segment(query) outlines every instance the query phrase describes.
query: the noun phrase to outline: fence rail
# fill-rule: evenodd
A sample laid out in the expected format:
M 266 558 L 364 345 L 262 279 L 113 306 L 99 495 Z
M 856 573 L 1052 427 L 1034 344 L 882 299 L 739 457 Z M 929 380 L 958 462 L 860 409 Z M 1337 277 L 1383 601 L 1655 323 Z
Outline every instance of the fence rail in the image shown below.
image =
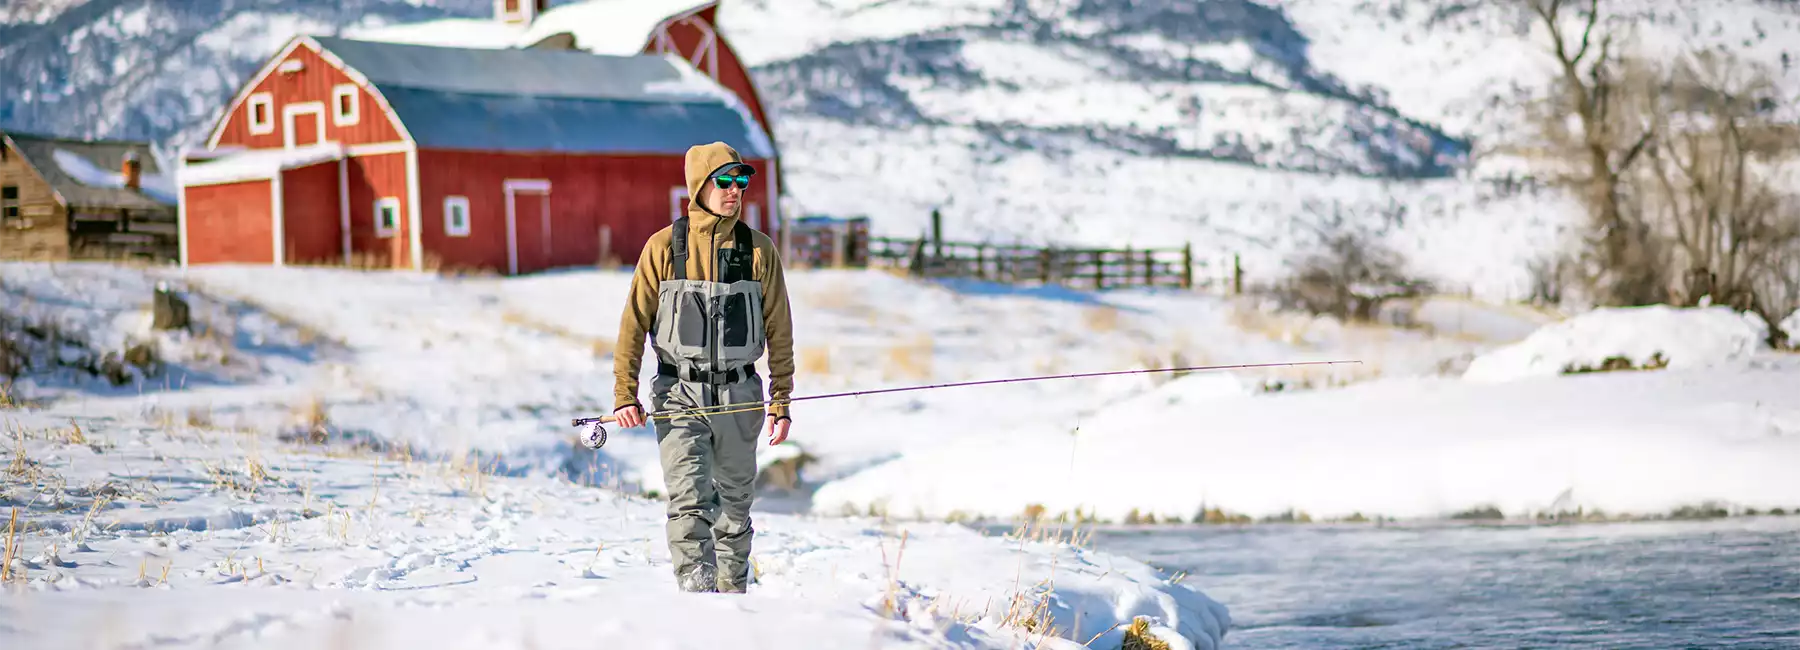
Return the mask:
M 1191 248 L 1159 249 L 1038 248 L 1025 246 L 878 237 L 869 237 L 867 255 L 870 266 L 903 269 L 916 276 L 970 278 L 1013 284 L 1041 283 L 1096 290 L 1136 287 L 1193 288 L 1194 278 Z
M 840 223 L 791 233 L 787 256 L 797 267 L 883 268 L 902 271 L 916 277 L 976 279 L 1011 284 L 1038 284 L 1097 290 L 1146 287 L 1191 289 L 1198 288 L 1241 294 L 1242 270 L 1234 257 L 1227 268 L 1213 270 L 1207 261 L 1194 259 L 1191 244 L 1176 248 L 1064 248 L 949 241 L 928 237 L 905 238 L 868 235 L 865 222 Z

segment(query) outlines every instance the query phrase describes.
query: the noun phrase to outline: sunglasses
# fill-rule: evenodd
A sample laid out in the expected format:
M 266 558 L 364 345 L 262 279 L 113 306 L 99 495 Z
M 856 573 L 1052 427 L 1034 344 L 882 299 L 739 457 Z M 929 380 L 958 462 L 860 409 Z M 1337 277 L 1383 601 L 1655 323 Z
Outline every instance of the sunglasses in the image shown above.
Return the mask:
M 728 175 L 720 175 L 712 177 L 713 182 L 716 188 L 721 189 L 726 189 L 734 185 L 739 188 L 742 189 L 747 187 L 750 179 L 749 175 L 740 175 L 736 176 Z

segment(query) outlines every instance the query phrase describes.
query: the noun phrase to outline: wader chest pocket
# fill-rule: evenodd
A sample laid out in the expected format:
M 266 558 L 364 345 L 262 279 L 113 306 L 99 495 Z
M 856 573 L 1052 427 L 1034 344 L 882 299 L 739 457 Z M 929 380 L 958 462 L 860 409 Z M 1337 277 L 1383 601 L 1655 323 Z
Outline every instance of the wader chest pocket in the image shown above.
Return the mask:
M 706 328 L 708 316 L 704 299 L 699 293 L 689 291 L 678 294 L 675 324 L 677 339 L 680 345 L 702 347 L 706 345 Z
M 722 345 L 729 347 L 739 347 L 747 345 L 751 327 L 748 299 L 743 293 L 732 293 L 723 297 L 724 306 L 720 317 L 723 323 L 722 332 Z

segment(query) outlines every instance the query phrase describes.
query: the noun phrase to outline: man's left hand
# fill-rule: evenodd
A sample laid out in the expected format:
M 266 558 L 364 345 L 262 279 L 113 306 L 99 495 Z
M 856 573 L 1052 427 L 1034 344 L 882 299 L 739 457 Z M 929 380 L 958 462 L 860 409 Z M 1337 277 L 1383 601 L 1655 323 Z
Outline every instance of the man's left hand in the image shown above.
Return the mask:
M 771 413 L 769 416 L 768 429 L 771 433 L 769 444 L 771 446 L 778 445 L 786 440 L 791 423 L 791 419 L 785 418 L 779 418 Z

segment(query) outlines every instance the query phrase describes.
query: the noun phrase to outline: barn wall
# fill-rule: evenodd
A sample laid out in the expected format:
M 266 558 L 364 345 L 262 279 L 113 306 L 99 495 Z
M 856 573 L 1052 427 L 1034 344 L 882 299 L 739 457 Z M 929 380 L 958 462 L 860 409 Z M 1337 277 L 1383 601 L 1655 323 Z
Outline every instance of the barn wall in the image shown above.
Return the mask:
M 517 155 L 445 150 L 422 150 L 419 155 L 423 247 L 429 255 L 441 257 L 445 268 L 484 268 L 504 273 L 507 261 L 505 183 L 507 179 L 543 179 L 551 182 L 550 201 L 554 266 L 590 266 L 600 262 L 600 227 L 610 226 L 612 254 L 620 264 L 633 264 L 647 238 L 671 222 L 671 191 L 685 186 L 682 156 L 603 156 Z M 471 227 L 469 237 L 448 237 L 443 203 L 447 196 L 465 196 L 469 199 Z M 768 214 L 765 186 L 753 183 L 747 204 L 757 204 L 763 216 Z M 766 169 L 761 160 L 750 163 Z
M 284 262 L 288 264 L 310 264 L 337 263 L 343 260 L 341 238 L 338 161 L 323 163 L 284 171 L 282 184 L 283 206 Z
M 407 181 L 406 153 L 350 157 L 347 169 L 353 254 L 363 263 L 386 267 L 407 268 L 411 267 L 409 224 L 411 209 Z M 398 230 L 391 237 L 379 237 L 376 232 L 375 215 L 376 200 L 385 197 L 397 198 L 401 205 L 401 217 Z
M 259 81 L 250 93 L 269 92 L 273 94 L 272 116 L 275 128 L 272 133 L 256 135 L 249 131 L 248 112 L 251 108 L 248 96 L 232 110 L 219 140 L 218 146 L 244 146 L 252 148 L 280 148 L 285 146 L 284 134 L 286 126 L 282 107 L 299 102 L 319 102 L 324 105 L 324 139 L 350 145 L 393 142 L 402 140 L 394 121 L 385 113 L 367 88 L 358 87 L 360 108 L 358 123 L 347 126 L 336 126 L 331 105 L 334 85 L 353 82 L 343 71 L 329 65 L 317 52 L 304 44 L 294 48 L 285 60 L 299 60 L 305 68 L 295 73 L 271 72 Z
M 773 131 L 763 104 L 747 70 L 721 34 L 717 44 L 718 73 L 716 81 L 735 93 L 749 108 L 754 118 L 772 138 Z M 687 21 L 678 21 L 667 28 L 668 33 L 685 59 L 691 57 L 700 45 L 704 36 L 700 28 Z M 717 33 L 716 6 L 701 10 L 694 18 L 705 21 Z M 650 38 L 650 42 L 645 48 L 645 53 L 654 53 L 656 40 Z
M 17 201 L 8 204 L 16 209 L 18 219 L 0 224 L 0 259 L 15 260 L 64 260 L 69 258 L 69 238 L 67 212 L 52 189 L 18 151 L 7 147 L 0 155 L 0 186 L 16 187 Z M 1 139 L 0 147 L 8 146 Z
M 189 264 L 244 263 L 274 263 L 272 184 L 268 179 L 235 183 L 185 187 L 182 191 L 187 213 L 186 231 L 181 234 L 187 240 Z

